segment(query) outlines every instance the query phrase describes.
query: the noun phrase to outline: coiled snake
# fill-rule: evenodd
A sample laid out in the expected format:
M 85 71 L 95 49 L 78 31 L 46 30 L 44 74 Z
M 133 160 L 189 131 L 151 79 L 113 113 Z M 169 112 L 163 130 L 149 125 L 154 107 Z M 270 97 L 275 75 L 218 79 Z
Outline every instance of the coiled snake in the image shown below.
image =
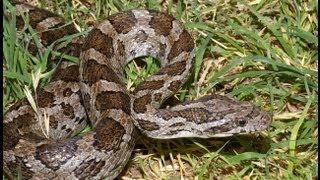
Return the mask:
M 187 137 L 194 137 L 207 138 L 217 136 L 227 136 L 239 133 L 246 133 L 264 130 L 270 125 L 271 118 L 268 113 L 247 102 L 239 102 L 224 96 L 216 95 L 209 95 L 194 101 L 188 102 L 169 108 L 159 108 L 161 104 L 184 84 L 190 74 L 195 52 L 195 46 L 189 33 L 184 29 L 179 21 L 167 14 L 151 10 L 134 9 L 112 15 L 95 27 L 87 36 L 82 46 L 82 41 L 74 42 L 69 49 L 69 54 L 80 57 L 80 65 L 65 61 L 60 62 L 49 84 L 42 88 L 38 88 L 35 98 L 40 112 L 44 112 L 50 120 L 50 129 L 48 137 L 44 136 L 37 119 L 37 115 L 26 100 L 19 101 L 8 110 L 4 118 L 4 170 L 14 177 L 18 170 L 22 172 L 22 177 L 26 179 L 113 179 L 119 174 L 129 159 L 135 143 L 135 126 L 148 137 L 163 139 Z M 24 25 L 21 15 L 27 13 L 30 20 L 30 24 L 38 33 L 44 46 L 48 46 L 57 39 L 77 32 L 73 25 L 64 23 L 62 18 L 50 12 L 22 3 L 15 3 L 18 29 Z M 143 56 L 153 56 L 161 61 L 161 69 L 143 82 L 131 93 L 127 91 L 122 80 L 123 68 L 130 60 Z M 92 126 L 92 131 L 82 136 L 75 136 L 86 124 L 88 119 Z

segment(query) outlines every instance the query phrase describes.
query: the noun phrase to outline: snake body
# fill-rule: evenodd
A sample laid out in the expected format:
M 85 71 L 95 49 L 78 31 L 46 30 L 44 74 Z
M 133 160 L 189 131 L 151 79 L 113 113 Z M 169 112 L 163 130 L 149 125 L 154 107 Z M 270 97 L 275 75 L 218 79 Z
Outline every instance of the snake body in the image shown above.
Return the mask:
M 149 137 L 161 139 L 188 137 L 195 137 L 206 138 L 218 136 L 228 136 L 239 133 L 247 133 L 265 130 L 272 120 L 269 114 L 248 102 L 239 102 L 227 97 L 216 95 L 210 95 L 169 108 L 160 108 L 161 104 L 178 90 L 186 81 L 191 71 L 195 52 L 195 47 L 192 37 L 183 27 L 181 23 L 170 15 L 156 11 L 141 9 L 134 9 L 112 15 L 95 27 L 91 31 L 84 40 L 73 44 L 69 49 L 69 54 L 80 57 L 80 65 L 63 60 L 58 66 L 49 84 L 37 89 L 35 97 L 37 104 L 38 112 L 45 113 L 50 121 L 50 131 L 46 138 L 37 120 L 38 116 L 26 99 L 19 101 L 8 110 L 4 117 L 4 170 L 13 177 L 20 171 L 24 179 L 115 179 L 128 161 L 134 146 L 136 128 Z M 22 3 L 14 3 L 17 10 L 17 27 L 25 25 L 20 17 L 24 13 L 29 14 L 30 24 L 39 34 L 42 45 L 47 46 L 58 39 L 77 32 L 71 24 L 66 25 L 61 17 L 51 12 Z M 123 82 L 123 68 L 130 60 L 143 56 L 151 56 L 157 58 L 162 66 L 158 72 L 144 81 L 132 92 L 128 92 Z M 87 119 L 92 124 L 92 131 L 82 136 L 74 136 L 85 126 Z

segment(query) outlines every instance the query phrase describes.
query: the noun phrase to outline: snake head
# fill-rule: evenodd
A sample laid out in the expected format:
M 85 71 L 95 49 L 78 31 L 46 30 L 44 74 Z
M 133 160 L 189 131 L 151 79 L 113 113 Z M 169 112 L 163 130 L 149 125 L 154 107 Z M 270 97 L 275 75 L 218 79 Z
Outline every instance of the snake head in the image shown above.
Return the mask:
M 270 113 L 263 110 L 262 109 L 247 102 L 242 102 L 238 109 L 232 112 L 227 113 L 224 117 L 219 120 L 220 122 L 211 127 L 206 130 L 210 137 L 222 137 L 231 136 L 235 134 L 247 134 L 266 130 L 272 122 L 272 117 Z

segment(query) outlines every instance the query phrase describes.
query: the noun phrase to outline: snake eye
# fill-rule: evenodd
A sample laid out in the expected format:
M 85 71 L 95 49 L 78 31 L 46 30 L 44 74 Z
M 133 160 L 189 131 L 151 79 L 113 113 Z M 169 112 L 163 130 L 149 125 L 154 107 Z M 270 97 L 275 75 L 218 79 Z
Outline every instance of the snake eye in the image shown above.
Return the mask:
M 241 120 L 237 123 L 239 123 L 239 126 L 244 127 L 246 125 L 247 121 L 245 120 Z

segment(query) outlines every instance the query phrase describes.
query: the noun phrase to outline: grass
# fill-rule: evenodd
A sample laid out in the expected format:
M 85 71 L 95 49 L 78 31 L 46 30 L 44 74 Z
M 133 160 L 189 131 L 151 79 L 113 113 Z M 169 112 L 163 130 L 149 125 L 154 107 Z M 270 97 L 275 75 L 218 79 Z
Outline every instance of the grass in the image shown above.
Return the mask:
M 139 7 L 166 11 L 182 21 L 194 38 L 197 47 L 195 64 L 191 78 L 175 96 L 169 100 L 174 101 L 184 101 L 194 99 L 207 94 L 214 93 L 230 96 L 243 101 L 249 101 L 273 113 L 273 121 L 268 131 L 255 136 L 239 136 L 227 138 L 203 139 L 195 139 L 155 140 L 141 136 L 128 165 L 119 178 L 124 179 L 316 179 L 318 175 L 317 167 L 318 155 L 318 117 L 317 113 L 318 99 L 318 50 L 318 10 L 317 1 L 313 0 L 305 1 L 269 0 L 251 1 L 196 1 L 178 0 L 158 1 L 154 0 L 144 1 L 111 0 L 103 1 L 68 1 L 60 0 L 47 4 L 43 1 L 38 1 L 39 6 L 61 14 L 69 22 L 73 22 L 83 35 L 95 24 L 109 15 L 119 11 Z M 40 86 L 46 83 L 52 69 L 46 67 L 46 57 L 54 52 L 50 49 L 44 53 L 39 52 L 35 58 L 27 52 L 28 45 L 25 40 L 30 36 L 16 32 L 14 18 L 9 21 L 4 21 L 4 75 L 5 79 L 3 104 L 5 109 L 14 102 L 24 97 L 23 89 L 24 85 L 32 85 L 32 74 L 40 70 L 40 74 L 45 74 L 41 80 Z M 149 57 L 142 60 L 146 63 L 142 67 L 133 62 L 125 68 L 127 88 L 131 90 L 146 77 L 154 73 L 157 69 L 155 60 Z M 33 40 L 37 41 L 37 37 L 32 35 Z

